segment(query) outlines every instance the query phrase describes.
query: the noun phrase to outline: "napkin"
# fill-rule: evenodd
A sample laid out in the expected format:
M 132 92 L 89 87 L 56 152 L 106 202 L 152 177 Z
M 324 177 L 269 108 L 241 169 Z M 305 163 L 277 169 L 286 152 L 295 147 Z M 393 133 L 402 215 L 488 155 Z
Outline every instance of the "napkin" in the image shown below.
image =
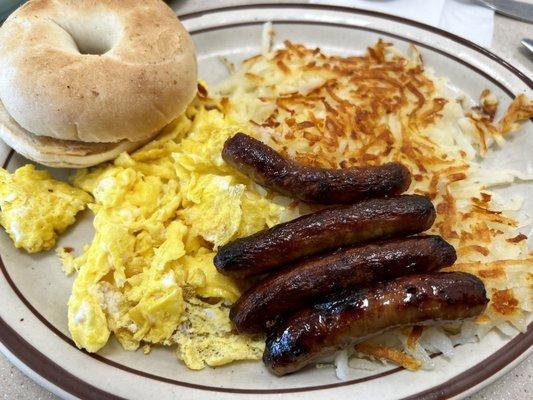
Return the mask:
M 494 22 L 494 11 L 477 3 L 473 0 L 325 0 L 329 4 L 337 4 L 345 6 L 379 11 L 411 19 L 440 28 L 472 41 L 484 47 L 490 47 L 492 39 Z M 325 2 L 322 0 L 312 0 L 308 2 L 319 4 Z
M 446 0 L 437 26 L 445 30 L 468 39 L 488 49 L 491 45 L 494 25 L 494 10 L 467 0 Z

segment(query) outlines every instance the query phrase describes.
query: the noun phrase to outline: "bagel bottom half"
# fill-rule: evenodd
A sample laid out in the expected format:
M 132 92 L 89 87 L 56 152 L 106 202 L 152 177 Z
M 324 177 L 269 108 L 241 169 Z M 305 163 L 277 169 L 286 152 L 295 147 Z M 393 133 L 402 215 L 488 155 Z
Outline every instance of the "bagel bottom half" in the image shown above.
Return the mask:
M 0 100 L 0 138 L 18 153 L 31 160 L 47 166 L 59 168 L 81 168 L 93 166 L 115 158 L 124 151 L 130 152 L 147 143 L 151 138 L 135 142 L 125 140 L 115 143 L 92 143 L 77 141 L 55 139 L 50 137 L 34 135 L 18 124 L 9 114 Z M 156 131 L 153 136 L 157 135 Z

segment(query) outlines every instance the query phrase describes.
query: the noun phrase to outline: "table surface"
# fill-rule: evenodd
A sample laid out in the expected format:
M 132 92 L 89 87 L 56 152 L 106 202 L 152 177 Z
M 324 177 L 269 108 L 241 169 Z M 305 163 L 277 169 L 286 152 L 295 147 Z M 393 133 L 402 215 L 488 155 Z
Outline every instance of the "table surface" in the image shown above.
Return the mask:
M 491 50 L 524 72 L 529 76 L 533 76 L 533 55 L 520 45 L 520 40 L 525 37 L 533 38 L 533 25 L 510 19 L 496 14 L 493 40 Z M 533 357 L 530 357 L 508 374 L 474 395 L 470 396 L 467 400 L 518 400 L 533 397 Z M 0 398 L 8 400 L 16 399 L 21 400 L 40 400 L 59 399 L 57 397 L 35 383 L 24 375 L 0 353 Z M 533 3 L 533 0 L 525 1 Z

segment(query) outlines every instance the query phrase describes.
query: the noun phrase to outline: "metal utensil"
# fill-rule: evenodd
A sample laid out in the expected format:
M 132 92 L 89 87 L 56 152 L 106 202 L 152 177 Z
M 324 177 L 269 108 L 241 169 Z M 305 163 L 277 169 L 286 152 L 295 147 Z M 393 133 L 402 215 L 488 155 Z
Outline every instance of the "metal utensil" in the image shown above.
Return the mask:
M 527 22 L 533 23 L 533 4 L 530 4 L 523 2 L 511 0 L 477 0 L 478 3 L 481 3 L 488 7 L 492 9 L 496 12 L 506 16 Z
M 524 38 L 523 40 L 522 38 L 521 44 L 525 47 L 531 52 L 533 53 L 533 39 L 528 39 Z

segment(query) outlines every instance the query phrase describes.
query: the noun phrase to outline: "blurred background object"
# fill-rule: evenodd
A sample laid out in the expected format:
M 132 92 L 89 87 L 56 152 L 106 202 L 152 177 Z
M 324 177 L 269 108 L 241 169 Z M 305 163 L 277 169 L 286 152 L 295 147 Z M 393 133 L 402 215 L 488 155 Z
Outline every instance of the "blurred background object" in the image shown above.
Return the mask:
M 0 21 L 4 21 L 10 14 L 17 7 L 25 1 L 17 0 L 0 0 Z
M 521 42 L 523 46 L 529 50 L 529 51 L 533 53 L 533 39 L 523 39 Z
M 492 9 L 496 12 L 506 16 L 527 22 L 533 23 L 533 5 L 528 3 L 512 0 L 476 0 L 480 3 Z

